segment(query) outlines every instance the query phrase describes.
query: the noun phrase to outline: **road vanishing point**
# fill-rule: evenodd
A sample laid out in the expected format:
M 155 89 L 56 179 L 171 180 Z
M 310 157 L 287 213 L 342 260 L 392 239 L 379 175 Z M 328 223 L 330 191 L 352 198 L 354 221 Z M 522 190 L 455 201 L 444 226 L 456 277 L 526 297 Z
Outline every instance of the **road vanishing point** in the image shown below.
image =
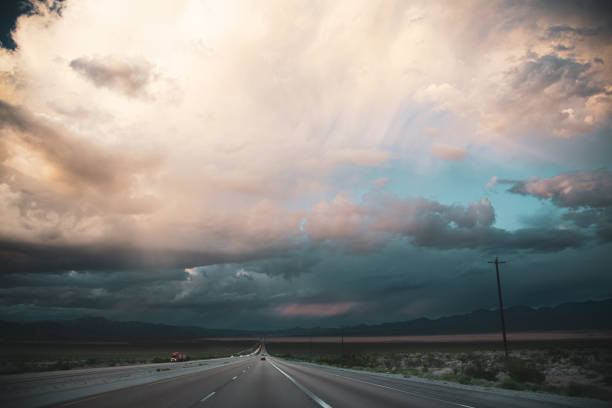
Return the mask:
M 193 408 L 248 407 L 334 408 L 397 407 L 453 408 L 501 408 L 508 407 L 531 408 L 598 407 L 611 406 L 603 401 L 599 401 L 505 390 L 497 390 L 418 380 L 397 376 L 351 370 L 290 361 L 268 355 L 263 347 L 256 353 L 246 356 L 181 363 L 102 368 L 61 372 L 12 375 L 0 378 L 0 402 L 3 407 L 71 407 L 76 408 L 139 407 L 156 408 L 160 407 Z

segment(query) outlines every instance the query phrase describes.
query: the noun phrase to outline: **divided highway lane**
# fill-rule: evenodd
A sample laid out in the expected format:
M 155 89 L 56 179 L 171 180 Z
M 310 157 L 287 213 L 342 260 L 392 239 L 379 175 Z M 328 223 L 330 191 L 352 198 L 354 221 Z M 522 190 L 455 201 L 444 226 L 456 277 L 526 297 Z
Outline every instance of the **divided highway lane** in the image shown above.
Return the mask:
M 145 384 L 153 384 L 221 367 L 226 367 L 252 359 L 253 357 L 222 358 L 203 360 L 197 360 L 181 363 L 174 363 L 152 364 L 63 371 L 19 374 L 0 376 L 0 406 L 4 408 L 30 408 L 43 406 L 55 403 L 87 397 L 97 394 Z
M 517 393 L 510 395 L 448 387 L 441 385 L 421 383 L 399 378 L 390 378 L 368 373 L 355 372 L 307 364 L 289 362 L 268 356 L 266 361 L 255 358 L 201 372 L 92 396 L 67 402 L 56 407 L 90 408 L 147 406 L 148 408 L 169 407 L 204 408 L 239 407 L 290 407 L 295 408 L 386 407 L 463 408 L 564 408 L 575 406 L 608 406 L 604 403 L 591 405 L 584 405 L 584 401 L 559 398 L 555 401 L 542 401 L 526 398 Z
M 221 393 L 231 388 L 234 383 L 250 374 L 258 360 L 250 359 L 242 362 L 220 367 L 197 373 L 105 393 L 57 405 L 57 407 L 92 408 L 99 408 L 112 407 L 121 408 L 145 406 L 149 408 L 164 407 L 198 407 L 217 393 Z
M 255 358 L 231 365 L 220 367 L 197 373 L 100 394 L 60 404 L 54 407 L 93 408 L 103 408 L 108 407 L 121 408 L 145 406 L 149 408 L 168 407 L 202 408 L 225 407 L 257 407 L 276 408 L 293 407 L 297 408 L 318 406 L 311 398 L 288 380 L 285 376 L 266 361 Z
M 202 371 L 161 379 L 110 391 L 85 394 L 52 406 L 77 408 L 132 407 L 145 406 L 149 408 L 172 407 L 182 408 L 261 407 L 323 408 L 402 407 L 446 408 L 502 408 L 506 407 L 531 408 L 605 407 L 610 405 L 601 402 L 558 397 L 551 397 L 548 401 L 534 399 L 524 394 L 483 391 L 419 382 L 398 378 L 302 363 L 291 362 L 268 356 L 266 360 L 261 360 L 259 356 L 237 360 Z
M 519 408 L 609 407 L 612 405 L 603 402 L 551 396 L 548 401 L 529 398 L 528 394 L 516 392 L 502 393 L 493 390 L 481 391 L 413 381 L 406 379 L 389 377 L 363 372 L 357 372 L 315 365 L 291 362 L 272 358 L 271 362 L 327 404 L 335 408 L 342 407 L 389 407 L 494 408 L 514 407 Z

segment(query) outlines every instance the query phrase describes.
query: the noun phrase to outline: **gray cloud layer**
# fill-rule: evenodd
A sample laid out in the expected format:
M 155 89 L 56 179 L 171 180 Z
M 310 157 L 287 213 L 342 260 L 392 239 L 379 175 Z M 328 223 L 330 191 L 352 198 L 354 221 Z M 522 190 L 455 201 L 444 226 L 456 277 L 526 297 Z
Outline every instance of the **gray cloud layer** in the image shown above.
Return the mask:
M 318 324 L 317 312 L 330 322 L 398 319 L 495 306 L 494 278 L 486 263 L 494 254 L 510 259 L 503 272 L 510 303 L 541 304 L 609 295 L 611 218 L 609 170 L 566 173 L 566 170 L 610 166 L 612 107 L 612 19 L 608 2 L 564 0 L 529 2 L 504 1 L 443 2 L 391 0 L 356 2 L 350 0 L 316 3 L 228 2 L 105 0 L 103 8 L 93 1 L 69 0 L 58 15 L 51 2 L 39 2 L 36 14 L 19 18 L 13 37 L 18 45 L 13 53 L 0 48 L 0 313 L 13 319 L 94 314 L 216 326 Z M 515 209 L 479 188 L 481 174 L 502 173 L 511 178 L 518 174 L 559 174 L 550 178 L 507 180 Z M 558 211 L 545 222 L 515 222 L 540 205 Z
M 607 207 L 612 206 L 612 172 L 605 169 L 601 169 L 593 171 L 578 171 L 561 174 L 550 178 L 535 178 L 523 181 L 499 180 L 499 184 L 513 184 L 507 191 L 523 195 L 531 195 L 541 199 L 549 199 L 558 206 L 571 208 L 586 207 Z
M 261 329 L 272 327 L 327 325 L 390 321 L 426 316 L 433 316 L 470 311 L 480 307 L 496 307 L 495 271 L 485 262 L 492 259 L 474 250 L 445 251 L 417 248 L 397 242 L 374 254 L 357 256 L 324 250 L 311 254 L 302 253 L 288 256 L 288 266 L 300 258 L 317 257 L 308 272 L 287 278 L 281 275 L 269 275 L 256 271 L 258 262 L 215 265 L 184 270 L 112 271 L 101 273 L 83 271 L 54 274 L 11 274 L 0 276 L 0 318 L 64 318 L 87 314 L 123 319 L 163 320 L 212 327 L 236 327 Z M 555 303 L 560 295 L 567 300 L 609 295 L 610 277 L 601 261 L 606 259 L 608 246 L 577 251 L 569 250 L 559 254 L 534 253 L 529 256 L 513 256 L 507 253 L 500 254 L 508 263 L 501 269 L 507 305 L 526 304 L 538 305 Z M 352 302 L 355 306 L 345 314 L 325 316 L 287 316 L 278 312 L 288 305 L 333 305 L 339 302 Z M 591 260 L 586 266 L 582 256 Z M 580 274 L 573 273 L 578 267 Z
M 499 180 L 499 184 L 511 184 L 509 192 L 522 195 L 530 195 L 543 200 L 549 200 L 557 206 L 570 209 L 562 218 L 581 228 L 588 228 L 592 226 L 596 229 L 597 234 L 602 241 L 610 241 L 612 237 L 612 172 L 606 169 L 600 169 L 592 171 L 578 171 L 565 173 L 549 178 L 534 178 L 527 180 Z
M 392 239 L 398 237 L 409 237 L 413 245 L 443 249 L 471 248 L 489 251 L 502 249 L 507 250 L 559 251 L 569 247 L 580 247 L 587 239 L 580 231 L 532 228 L 507 231 L 494 227 L 495 215 L 494 210 L 490 202 L 484 199 L 466 206 L 456 205 L 443 205 L 434 201 L 423 199 L 402 199 L 386 194 L 369 194 L 364 200 L 363 204 L 358 205 L 341 196 L 328 203 L 324 202 L 314 207 L 312 213 L 306 221 L 305 228 L 310 237 L 316 241 L 329 241 L 349 249 L 360 251 L 370 251 L 388 243 Z
M 122 60 L 114 57 L 94 58 L 81 57 L 73 60 L 69 63 L 71 68 L 92 82 L 96 87 L 105 87 L 110 89 L 119 91 L 131 96 L 135 96 L 142 95 L 148 84 L 153 79 L 152 66 L 145 59 L 132 59 Z

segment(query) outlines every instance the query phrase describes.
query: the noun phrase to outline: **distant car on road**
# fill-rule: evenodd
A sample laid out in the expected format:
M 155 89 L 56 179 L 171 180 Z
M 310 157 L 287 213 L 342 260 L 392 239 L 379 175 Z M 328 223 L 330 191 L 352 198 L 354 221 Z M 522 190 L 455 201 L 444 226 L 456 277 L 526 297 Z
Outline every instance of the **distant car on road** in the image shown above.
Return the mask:
M 266 358 L 267 357 L 263 356 L 259 359 L 262 360 L 266 360 Z

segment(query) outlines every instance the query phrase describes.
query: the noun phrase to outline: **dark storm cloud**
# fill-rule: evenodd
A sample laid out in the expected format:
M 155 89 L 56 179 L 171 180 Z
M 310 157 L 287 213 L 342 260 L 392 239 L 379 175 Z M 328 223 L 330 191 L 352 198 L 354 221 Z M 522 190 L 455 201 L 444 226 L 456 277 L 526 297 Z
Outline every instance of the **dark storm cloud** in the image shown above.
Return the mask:
M 566 97 L 576 96 L 583 97 L 589 97 L 598 94 L 608 92 L 604 84 L 594 80 L 588 73 L 591 68 L 591 63 L 582 63 L 570 58 L 562 58 L 556 55 L 546 55 L 542 56 L 538 56 L 526 62 L 513 72 L 513 86 L 517 89 L 521 89 L 527 93 L 536 94 L 551 86 L 556 85 L 561 87 L 560 92 Z
M 16 49 L 16 44 L 13 39 L 11 33 L 15 28 L 15 24 L 17 17 L 27 11 L 24 7 L 24 2 L 20 1 L 7 1 L 0 2 L 0 46 L 9 49 Z
M 557 26 L 552 26 L 548 28 L 549 37 L 557 37 L 563 33 L 573 33 L 580 36 L 596 36 L 601 34 L 604 32 L 604 28 L 600 26 L 595 28 L 585 27 L 573 27 L 565 25 L 559 25 Z
M 494 227 L 495 213 L 491 203 L 485 199 L 464 206 L 458 205 L 444 205 L 434 201 L 423 199 L 402 199 L 389 195 L 369 194 L 362 204 L 355 204 L 340 196 L 329 203 L 319 203 L 307 219 L 304 229 L 314 241 L 325 242 L 359 252 L 366 252 L 378 249 L 397 237 L 408 237 L 414 245 L 442 249 L 481 249 L 486 251 L 505 250 L 558 251 L 571 247 L 580 247 L 588 238 L 579 231 L 537 228 L 520 229 L 515 231 L 508 231 Z
M 543 0 L 535 2 L 528 2 L 533 14 L 533 10 L 545 13 L 546 15 L 561 16 L 571 16 L 576 20 L 590 22 L 595 22 L 595 26 L 606 25 L 610 25 L 610 17 L 612 17 L 612 11 L 607 0 Z M 517 1 L 507 0 L 506 2 L 509 6 L 516 5 Z M 560 24 L 559 27 L 568 27 L 567 25 Z M 559 30 L 562 32 L 566 29 L 562 28 Z
M 592 171 L 578 171 L 565 173 L 549 178 L 541 178 L 535 177 L 528 180 L 499 180 L 498 183 L 512 185 L 507 191 L 516 194 L 533 196 L 542 200 L 549 200 L 558 207 L 570 209 L 562 217 L 564 221 L 569 221 L 579 228 L 587 229 L 593 226 L 599 239 L 604 242 L 612 240 L 612 172 L 606 169 L 599 169 Z
M 612 241 L 612 207 L 606 207 L 608 208 L 583 209 L 582 211 L 572 210 L 562 216 L 563 219 L 569 221 L 582 228 L 588 228 L 592 226 L 595 228 L 598 238 L 603 242 L 608 242 Z
M 81 57 L 73 60 L 69 63 L 71 68 L 92 82 L 96 87 L 105 87 L 122 92 L 131 96 L 135 96 L 142 95 L 146 88 L 153 78 L 152 66 L 146 60 L 140 59 L 118 59 L 114 57 L 94 58 Z
M 486 262 L 492 258 L 476 250 L 442 251 L 411 246 L 405 242 L 396 241 L 378 252 L 358 256 L 320 248 L 316 256 L 320 261 L 313 265 L 310 272 L 288 278 L 256 272 L 257 262 L 211 265 L 187 270 L 99 272 L 76 271 L 53 275 L 43 274 L 13 275 L 0 278 L 1 295 L 0 318 L 31 316 L 47 316 L 42 311 L 59 316 L 100 315 L 120 320 L 171 321 L 176 324 L 194 324 L 210 327 L 265 329 L 292 326 L 333 326 L 403 320 L 425 316 L 434 317 L 496 306 L 495 272 Z M 610 279 L 602 270 L 607 248 L 599 247 L 577 251 L 570 249 L 554 254 L 540 252 L 518 253 L 502 251 L 498 254 L 510 262 L 501 269 L 507 305 L 525 304 L 539 305 L 557 302 L 560 293 L 564 300 L 579 300 L 585 296 L 603 296 Z M 355 307 L 340 315 L 320 316 L 281 316 L 276 312 L 289 305 L 334 305 L 340 302 L 353 302 Z M 594 261 L 583 264 L 582 255 Z M 546 292 L 553 282 L 554 293 Z M 303 254 L 292 254 L 298 259 Z
M 200 307 L 213 307 L 218 308 L 229 302 L 234 308 L 247 302 L 257 302 L 261 295 L 253 296 L 254 291 L 266 290 L 265 286 L 271 281 L 264 275 L 248 271 L 236 264 L 220 264 L 207 267 L 201 267 L 185 270 L 160 270 L 108 272 L 74 271 L 58 274 L 12 274 L 0 277 L 2 304 L 9 305 L 17 303 L 51 307 L 89 309 L 116 309 L 129 310 L 135 307 L 178 309 L 192 309 Z M 276 280 L 283 283 L 283 277 Z
M 428 234 L 416 237 L 414 241 L 415 245 L 444 249 L 462 248 L 479 249 L 491 252 L 502 250 L 526 250 L 540 252 L 552 252 L 561 251 L 567 248 L 578 248 L 586 243 L 589 237 L 579 231 L 569 230 L 531 228 L 519 229 L 511 232 L 496 228 L 489 228 L 485 229 L 465 230 L 453 230 L 445 229 L 428 231 Z
M 128 240 L 105 244 L 77 245 L 62 244 L 53 245 L 24 242 L 17 242 L 13 240 L 0 239 L 0 262 L 4 265 L 0 273 L 25 272 L 62 272 L 73 270 L 105 271 L 111 269 L 123 269 L 164 268 L 183 267 L 212 264 L 223 262 L 239 261 L 241 256 L 229 256 L 215 252 L 180 250 L 163 250 L 147 249 L 131 245 Z
M 512 185 L 508 190 L 509 192 L 522 195 L 531 195 L 540 199 L 549 199 L 557 206 L 570 208 L 589 207 L 595 207 L 599 208 L 612 206 L 612 173 L 605 168 L 592 171 L 577 171 L 565 173 L 549 178 L 541 178 L 535 177 L 528 180 L 499 180 L 498 183 Z
M 251 270 L 271 276 L 281 276 L 287 279 L 300 275 L 304 273 L 309 273 L 315 265 L 319 262 L 318 255 L 315 249 L 311 247 L 302 251 L 294 251 L 282 257 L 265 258 L 261 260 L 256 260 L 243 265 Z
M 103 274 L 98 271 L 82 271 L 78 272 L 74 270 L 66 272 L 56 273 L 15 273 L 0 275 L 0 286 L 5 288 L 26 287 L 63 287 L 70 286 L 76 288 L 98 288 L 102 287 L 110 291 L 114 291 L 126 288 L 144 285 L 150 285 L 154 283 L 161 282 L 182 281 L 188 277 L 188 273 L 183 270 L 175 269 L 149 269 L 145 270 L 122 270 L 104 271 Z

